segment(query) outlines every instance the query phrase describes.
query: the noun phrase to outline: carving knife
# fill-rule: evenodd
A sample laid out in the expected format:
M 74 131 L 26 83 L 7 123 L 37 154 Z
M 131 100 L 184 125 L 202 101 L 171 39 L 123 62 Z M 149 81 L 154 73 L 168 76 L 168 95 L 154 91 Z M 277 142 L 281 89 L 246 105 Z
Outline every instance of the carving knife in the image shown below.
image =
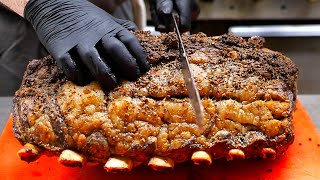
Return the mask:
M 179 45 L 181 68 L 184 80 L 186 84 L 187 89 L 191 105 L 192 105 L 195 115 L 196 119 L 196 123 L 202 131 L 204 120 L 204 115 L 203 108 L 198 90 L 197 91 L 196 85 L 192 71 L 190 68 L 190 66 L 185 49 L 183 43 L 176 18 L 177 18 L 178 14 L 172 12 L 172 16 L 176 34 L 178 39 Z

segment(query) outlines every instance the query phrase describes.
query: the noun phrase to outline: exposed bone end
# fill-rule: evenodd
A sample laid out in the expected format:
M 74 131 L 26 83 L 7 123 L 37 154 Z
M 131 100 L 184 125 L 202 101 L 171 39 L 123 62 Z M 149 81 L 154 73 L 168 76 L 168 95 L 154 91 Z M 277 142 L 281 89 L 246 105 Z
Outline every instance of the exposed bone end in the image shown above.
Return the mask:
M 228 154 L 229 156 L 229 160 L 230 160 L 241 159 L 239 160 L 245 159 L 245 154 L 242 150 L 238 149 L 231 149 Z
M 69 150 L 64 150 L 61 154 L 58 160 L 60 163 L 66 166 L 73 167 L 83 167 L 85 163 L 85 158 L 81 155 L 73 151 Z
M 206 153 L 208 152 L 202 151 L 197 151 L 193 153 L 191 159 L 194 163 L 194 164 L 199 165 L 211 165 L 212 163 L 212 159 L 210 155 L 211 154 Z
M 131 171 L 133 167 L 133 163 L 131 159 L 123 157 L 110 157 L 106 163 L 104 167 L 107 171 L 108 172 L 127 172 Z
M 156 156 L 156 157 L 151 158 L 149 162 L 148 161 L 148 166 L 150 166 L 153 170 L 158 171 L 165 171 L 172 170 L 174 167 L 174 162 L 171 158 L 165 157 L 160 157 Z
M 271 159 L 275 159 L 276 157 L 276 151 L 274 149 L 270 148 L 263 148 L 262 151 L 263 158 Z
M 23 147 L 23 148 L 18 151 L 17 154 L 20 158 L 22 160 L 27 162 L 31 162 L 37 160 L 40 156 L 40 149 L 37 147 L 29 143 L 26 143 Z

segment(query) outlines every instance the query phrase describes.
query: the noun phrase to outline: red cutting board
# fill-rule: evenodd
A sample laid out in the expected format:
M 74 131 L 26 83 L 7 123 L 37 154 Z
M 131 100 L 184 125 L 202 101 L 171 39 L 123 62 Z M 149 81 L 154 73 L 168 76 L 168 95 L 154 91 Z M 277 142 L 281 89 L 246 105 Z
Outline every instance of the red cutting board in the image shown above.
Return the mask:
M 114 179 L 118 180 L 125 179 L 143 179 L 162 180 L 169 178 L 174 180 L 183 179 L 240 179 L 250 180 L 265 179 L 307 180 L 312 179 L 320 179 L 320 135 L 312 121 L 299 101 L 298 102 L 293 121 L 295 128 L 295 139 L 294 144 L 290 146 L 287 152 L 281 157 L 275 160 L 262 160 L 226 161 L 220 160 L 214 162 L 212 166 L 208 167 L 199 167 L 194 165 L 175 167 L 175 170 L 170 172 L 156 172 L 147 167 L 143 166 L 135 168 L 132 172 L 112 174 L 105 171 L 102 166 L 89 166 L 82 168 L 70 168 L 60 165 L 57 161 L 57 157 L 51 157 L 43 156 L 35 162 L 29 164 L 20 160 L 15 153 L 22 147 L 14 137 L 12 130 L 12 119 L 10 117 L 0 139 L 0 179 L 84 179 L 94 178 L 95 179 Z

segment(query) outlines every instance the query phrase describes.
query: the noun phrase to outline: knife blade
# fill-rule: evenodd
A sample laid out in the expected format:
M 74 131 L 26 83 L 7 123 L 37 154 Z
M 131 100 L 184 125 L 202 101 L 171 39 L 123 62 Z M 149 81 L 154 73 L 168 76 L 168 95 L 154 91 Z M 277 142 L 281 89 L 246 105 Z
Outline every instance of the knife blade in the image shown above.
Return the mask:
M 204 119 L 204 115 L 203 108 L 198 90 L 197 91 L 196 85 L 192 71 L 190 68 L 190 66 L 184 46 L 178 26 L 177 20 L 176 19 L 178 15 L 174 13 L 172 13 L 173 23 L 174 21 L 175 32 L 177 36 L 179 44 L 179 49 L 180 53 L 179 58 L 180 59 L 183 77 L 186 84 L 187 90 L 189 96 L 190 102 L 193 108 L 195 115 L 196 119 L 196 123 L 202 131 Z

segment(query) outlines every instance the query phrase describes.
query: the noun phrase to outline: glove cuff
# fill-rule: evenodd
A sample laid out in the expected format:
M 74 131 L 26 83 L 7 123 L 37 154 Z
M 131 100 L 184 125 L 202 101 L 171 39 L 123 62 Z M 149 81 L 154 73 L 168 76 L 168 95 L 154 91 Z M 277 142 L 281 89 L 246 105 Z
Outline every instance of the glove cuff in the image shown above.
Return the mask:
M 24 8 L 23 16 L 26 20 L 27 19 L 26 16 L 26 12 L 31 3 L 34 3 L 32 2 L 37 0 L 29 0 Z
M 44 0 L 29 0 L 26 5 L 24 9 L 24 10 L 23 14 L 25 19 L 29 21 L 29 19 L 27 17 L 30 12 L 29 8 L 30 10 L 32 8 L 36 5 L 34 5 L 36 1 L 46 1 Z

